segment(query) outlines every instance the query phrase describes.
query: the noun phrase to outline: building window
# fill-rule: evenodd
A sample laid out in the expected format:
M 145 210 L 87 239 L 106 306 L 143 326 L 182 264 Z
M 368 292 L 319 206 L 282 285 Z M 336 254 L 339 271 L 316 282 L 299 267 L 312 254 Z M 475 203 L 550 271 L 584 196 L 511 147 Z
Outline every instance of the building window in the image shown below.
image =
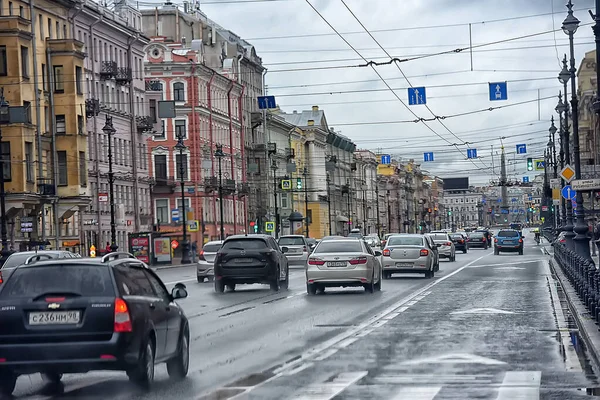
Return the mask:
M 23 101 L 23 108 L 25 113 L 26 121 L 29 123 L 31 123 L 31 102 L 27 101 Z
M 288 199 L 287 194 L 282 194 L 281 197 L 281 208 L 285 209 L 288 208 Z
M 43 20 L 43 16 L 41 14 L 38 16 L 39 34 L 40 38 L 44 38 Z
M 56 134 L 59 135 L 65 135 L 66 133 L 66 119 L 65 115 L 56 115 Z
M 75 67 L 76 75 L 76 86 L 77 94 L 81 95 L 83 94 L 82 79 L 82 68 L 78 66 Z
M 179 138 L 185 139 L 187 138 L 186 129 L 186 120 L 175 120 L 175 138 L 177 139 L 181 139 Z
M 68 176 L 67 151 L 57 151 L 58 171 L 58 180 L 57 184 L 60 186 L 64 186 L 68 185 Z
M 156 199 L 155 204 L 155 208 L 156 222 L 159 223 L 168 223 L 169 221 L 169 200 L 167 199 Z
M 65 38 L 66 40 L 67 36 L 67 28 L 66 24 L 64 24 L 62 25 L 63 29 L 63 38 Z
M 29 59 L 28 48 L 24 46 L 21 46 L 21 69 L 22 77 L 28 79 L 29 77 Z
M 4 178 L 5 182 L 9 182 L 12 180 L 11 167 L 11 155 L 10 142 L 0 142 L 1 159 L 0 160 L 3 164 L 3 168 Z
M 60 24 L 57 20 L 55 23 L 56 31 L 56 38 L 59 39 L 60 37 Z
M 150 99 L 149 102 L 150 112 L 150 116 L 152 120 L 153 124 L 157 122 L 157 103 L 155 99 Z
M 43 91 L 47 91 L 48 90 L 47 86 L 46 73 L 46 66 L 45 64 L 41 64 L 42 82 L 42 89 Z
M 179 210 L 180 216 L 181 219 L 181 214 L 182 216 L 184 211 L 182 208 L 182 200 L 181 198 L 177 198 L 176 201 L 176 208 L 180 209 Z M 189 212 L 191 209 L 191 204 L 190 206 L 191 199 L 188 197 L 186 197 L 185 200 L 185 212 Z
M 185 89 L 184 84 L 180 82 L 176 82 L 173 86 L 174 100 L 177 101 L 185 101 Z
M 6 46 L 0 46 L 0 76 L 7 76 L 7 53 Z
M 154 170 L 155 178 L 158 180 L 162 180 L 164 181 L 168 179 L 167 172 L 167 156 L 163 154 L 164 155 L 154 155 Z
M 188 161 L 188 157 L 187 154 L 176 154 L 176 179 L 181 181 L 182 175 L 184 180 L 187 180 Z
M 25 142 L 25 156 L 26 174 L 26 178 L 27 182 L 32 183 L 34 182 L 33 169 L 33 143 L 31 142 Z
M 160 131 L 156 132 L 156 135 L 154 135 L 154 139 L 159 140 L 165 139 L 166 137 L 166 127 L 165 120 L 161 120 L 161 127 Z
M 87 175 L 86 160 L 86 156 L 85 152 L 80 151 L 79 154 L 79 175 L 80 185 L 83 186 L 87 186 Z
M 51 18 L 48 18 L 47 21 L 48 32 L 48 36 L 51 40 L 53 38 L 52 31 L 52 22 Z
M 13 4 L 10 0 L 9 2 L 9 15 L 12 16 L 13 14 Z
M 84 135 L 84 132 L 85 124 L 83 115 L 77 115 L 77 124 L 78 134 L 80 135 Z
M 23 6 L 19 6 L 19 14 L 21 18 L 25 18 L 25 10 Z
M 54 66 L 54 91 L 59 93 L 63 93 L 64 91 L 64 69 L 62 65 L 56 65 L 58 66 Z

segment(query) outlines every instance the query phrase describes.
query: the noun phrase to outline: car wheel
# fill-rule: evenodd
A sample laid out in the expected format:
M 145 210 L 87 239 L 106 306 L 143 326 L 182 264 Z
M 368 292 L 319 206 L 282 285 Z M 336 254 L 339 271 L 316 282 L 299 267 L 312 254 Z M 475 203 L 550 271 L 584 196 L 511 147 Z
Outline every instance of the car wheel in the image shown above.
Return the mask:
M 307 283 L 307 293 L 310 295 L 315 295 L 317 292 L 317 286 L 314 284 Z
M 140 387 L 148 390 L 154 381 L 154 370 L 155 352 L 154 342 L 149 338 L 137 364 L 133 370 L 128 373 L 130 380 Z
M 381 291 L 382 287 L 382 280 L 381 273 L 378 281 L 374 286 L 375 291 Z
M 203 283 L 205 279 L 206 278 L 202 277 L 198 276 L 197 279 L 198 283 Z
M 391 275 L 389 272 L 385 271 L 383 271 L 382 274 L 383 279 L 389 279 Z
M 189 332 L 187 328 L 183 331 L 178 348 L 178 352 L 176 356 L 167 362 L 167 370 L 170 377 L 180 380 L 184 378 L 188 374 L 189 366 Z
M 280 290 L 280 275 L 279 268 L 276 273 L 275 279 L 270 284 L 270 288 L 271 290 L 276 292 Z
M 433 272 L 431 271 L 426 271 L 425 274 L 425 278 L 428 279 L 434 278 L 433 277 Z
M 289 287 L 289 266 L 286 272 L 286 276 L 284 281 L 282 281 L 281 286 L 283 289 L 287 290 Z
M 215 280 L 214 282 L 215 292 L 220 293 L 224 293 L 225 288 L 225 284 L 223 280 L 221 279 L 219 280 Z
M 232 284 L 227 284 L 227 288 L 231 291 L 235 291 L 236 285 L 235 283 L 230 283 Z
M 371 282 L 364 285 L 365 291 L 369 293 L 374 293 L 375 291 L 374 276 L 372 276 Z
M 56 384 L 60 382 L 64 374 L 52 372 L 46 372 L 48 373 L 43 373 L 41 374 L 42 380 L 46 383 Z
M 16 386 L 17 377 L 18 376 L 10 372 L 3 372 L 0 376 L 0 396 L 10 398 Z
M 215 281 L 214 280 L 214 276 L 209 276 L 205 278 L 207 279 L 206 280 L 209 282 Z
M 463 254 L 466 254 L 467 253 L 467 249 L 465 249 L 467 248 L 463 249 Z

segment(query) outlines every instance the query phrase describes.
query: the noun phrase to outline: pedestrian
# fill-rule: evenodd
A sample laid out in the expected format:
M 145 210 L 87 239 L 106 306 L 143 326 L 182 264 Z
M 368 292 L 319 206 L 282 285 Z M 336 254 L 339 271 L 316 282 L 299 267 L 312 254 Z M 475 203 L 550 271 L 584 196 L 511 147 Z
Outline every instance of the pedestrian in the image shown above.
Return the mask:
M 194 264 L 196 262 L 197 252 L 197 241 L 194 241 L 192 244 L 191 248 L 193 260 Z
M 108 241 L 105 248 L 106 254 L 107 254 L 111 252 L 111 247 L 109 242 Z

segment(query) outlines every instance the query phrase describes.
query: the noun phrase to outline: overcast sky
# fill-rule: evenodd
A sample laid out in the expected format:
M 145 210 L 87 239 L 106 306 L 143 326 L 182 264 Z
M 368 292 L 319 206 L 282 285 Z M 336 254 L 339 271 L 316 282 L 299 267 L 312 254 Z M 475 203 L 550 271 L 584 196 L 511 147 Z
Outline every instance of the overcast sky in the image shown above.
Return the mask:
M 558 58 L 568 51 L 568 37 L 561 31 L 473 49 L 472 72 L 470 51 L 429 57 L 375 68 L 399 97 L 399 101 L 370 67 L 322 68 L 336 66 L 355 66 L 365 63 L 327 24 L 305 0 L 252 1 L 245 3 L 240 0 L 201 0 L 201 9 L 213 20 L 252 43 L 269 71 L 267 75 L 268 94 L 275 95 L 279 106 L 285 111 L 309 109 L 311 105 L 319 105 L 325 112 L 329 125 L 355 141 L 359 147 L 391 154 L 402 159 L 416 159 L 427 170 L 442 177 L 471 176 L 471 184 L 484 184 L 498 177 L 500 137 L 504 136 L 511 177 L 520 180 L 527 174 L 525 156 L 515 156 L 515 144 L 527 143 L 529 156 L 541 156 L 548 139 L 548 130 L 557 100 L 556 96 L 561 87 L 556 77 L 560 70 Z M 343 0 L 390 56 L 401 58 L 430 54 L 469 46 L 469 22 L 473 46 L 559 29 L 567 11 L 564 0 Z M 365 59 L 381 62 L 389 59 L 351 14 L 340 0 L 309 0 L 323 16 Z M 420 118 L 447 116 L 525 101 L 532 102 L 492 111 L 444 119 L 442 124 L 438 121 L 423 123 L 399 123 L 379 124 L 375 122 L 415 120 L 413 112 Z M 575 38 L 576 67 L 586 52 L 594 48 L 591 25 L 583 25 L 577 32 Z M 508 81 L 508 101 L 489 101 L 488 82 Z M 407 89 L 411 87 L 427 87 L 427 105 L 408 106 Z M 593 22 L 586 9 L 593 7 L 593 0 L 575 2 L 575 15 L 585 24 Z M 464 159 L 468 146 L 453 147 L 447 143 L 471 142 L 481 159 L 472 162 Z M 422 163 L 425 151 L 434 151 L 435 162 Z M 409 79 L 410 83 L 403 78 L 402 71 Z

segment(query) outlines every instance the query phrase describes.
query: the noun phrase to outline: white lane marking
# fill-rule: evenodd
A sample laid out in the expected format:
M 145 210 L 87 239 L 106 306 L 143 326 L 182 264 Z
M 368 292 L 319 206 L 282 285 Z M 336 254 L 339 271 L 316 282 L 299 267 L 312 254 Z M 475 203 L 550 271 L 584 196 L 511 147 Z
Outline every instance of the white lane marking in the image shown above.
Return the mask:
M 456 311 L 450 313 L 453 314 L 504 314 L 515 314 L 514 312 L 503 310 L 492 308 L 475 308 L 470 310 Z
M 341 349 L 344 348 L 345 348 L 352 344 L 358 340 L 359 339 L 355 337 L 353 338 L 349 338 L 345 340 L 344 340 L 337 345 L 337 347 Z
M 373 381 L 377 383 L 392 385 L 401 385 L 406 384 L 436 386 L 436 385 L 455 384 L 463 383 L 464 384 L 476 384 L 480 385 L 487 384 L 492 384 L 494 375 L 464 375 L 460 374 L 456 375 L 444 374 L 404 374 L 400 375 L 385 375 L 374 377 Z
M 368 374 L 368 371 L 361 371 L 357 372 L 345 372 L 339 374 L 330 382 L 319 384 L 311 385 L 303 390 L 298 394 L 290 399 L 295 400 L 329 400 L 334 398 L 350 386 L 357 382 Z
M 174 285 L 178 283 L 185 283 L 190 282 L 197 281 L 197 278 L 190 278 L 192 279 L 187 279 L 174 281 L 170 282 L 164 282 L 165 285 Z
M 384 318 L 382 319 L 386 320 L 390 320 L 398 316 L 401 312 L 395 312 L 390 314 Z M 404 308 L 407 309 L 408 309 L 408 307 Z
M 397 311 L 399 313 L 401 313 L 407 310 L 408 310 L 409 307 L 405 306 L 398 308 Z
M 290 376 L 298 373 L 314 365 L 314 364 L 310 362 L 301 365 L 291 370 L 284 372 L 283 375 L 288 376 Z
M 543 263 L 550 289 L 551 300 L 556 316 L 556 322 L 559 329 L 559 333 L 565 354 L 565 359 L 566 369 L 569 371 L 574 371 L 579 372 L 583 371 L 581 365 L 578 361 L 578 356 L 570 340 L 570 331 L 566 322 L 566 319 L 561 305 L 556 287 L 557 283 L 552 277 L 548 261 L 544 261 Z
M 527 268 L 521 267 L 496 267 L 498 268 L 494 268 L 494 270 L 524 270 Z
M 230 398 L 229 400 L 240 399 L 245 398 L 249 391 L 257 387 L 263 386 L 277 379 L 287 370 L 295 367 L 299 364 L 304 363 L 307 359 L 311 359 L 323 353 L 343 340 L 352 336 L 363 337 L 371 333 L 374 328 L 370 328 L 374 323 L 384 318 L 418 296 L 428 292 L 433 287 L 448 279 L 493 253 L 487 253 L 450 273 L 449 274 L 437 279 L 411 294 L 400 300 L 386 309 L 359 325 L 339 334 L 307 351 L 301 356 L 273 370 L 274 376 L 250 388 L 246 391 Z
M 540 396 L 541 376 L 541 371 L 508 371 L 506 373 L 501 386 L 498 391 L 498 396 L 496 400 L 539 400 Z
M 416 386 L 412 387 L 407 387 L 401 388 L 399 392 L 393 397 L 393 400 L 432 400 L 435 398 L 442 388 L 441 386 L 429 386 L 427 387 Z
M 402 362 L 401 365 L 411 365 L 434 364 L 471 364 L 494 365 L 502 365 L 507 364 L 502 361 L 466 353 L 456 353 L 452 354 L 449 354 L 438 356 L 429 357 Z
M 540 261 L 538 260 L 533 260 L 529 261 L 520 261 L 512 263 L 491 264 L 481 265 L 475 265 L 469 267 L 471 268 L 481 268 L 488 267 L 505 266 L 513 264 L 521 264 L 536 263 Z
M 382 326 L 389 322 L 389 319 L 383 319 L 373 324 L 373 328 L 377 328 Z
M 338 352 L 338 350 L 337 348 L 333 348 L 326 351 L 320 355 L 314 358 L 315 361 L 322 361 Z
M 414 305 L 419 301 L 417 300 L 413 300 L 407 303 L 405 304 L 409 307 Z

